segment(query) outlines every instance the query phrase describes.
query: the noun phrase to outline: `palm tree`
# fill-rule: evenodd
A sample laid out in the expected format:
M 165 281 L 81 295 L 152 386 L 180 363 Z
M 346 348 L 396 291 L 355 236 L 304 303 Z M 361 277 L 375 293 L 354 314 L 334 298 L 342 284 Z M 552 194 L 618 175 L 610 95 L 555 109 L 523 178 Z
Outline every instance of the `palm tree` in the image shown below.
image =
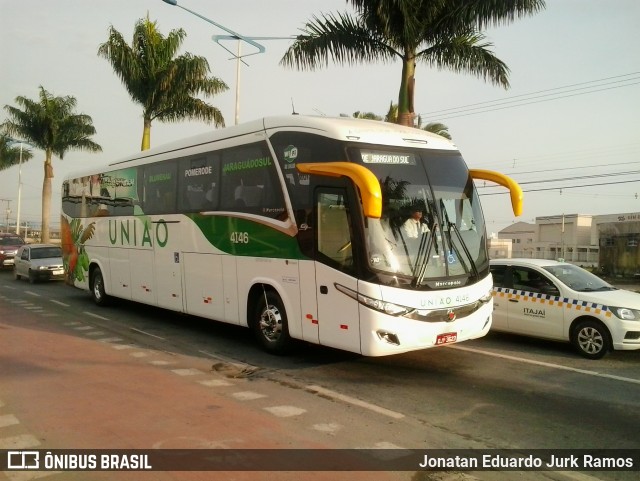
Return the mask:
M 384 121 L 387 122 L 394 123 L 398 123 L 398 104 L 393 103 L 391 100 L 390 105 L 388 111 L 384 118 Z
M 9 119 L 2 126 L 2 130 L 8 134 L 17 136 L 45 152 L 43 189 L 42 190 L 42 242 L 49 242 L 49 228 L 51 197 L 51 180 L 53 176 L 52 156 L 57 155 L 62 160 L 66 152 L 70 150 L 83 150 L 93 152 L 101 151 L 102 147 L 89 138 L 96 133 L 91 116 L 74 113 L 77 102 L 73 96 L 56 97 L 40 86 L 39 102 L 20 96 L 16 97 L 15 101 L 19 107 L 6 105 L 5 109 L 9 115 Z
M 0 171 L 11 167 L 18 164 L 20 161 L 25 162 L 31 159 L 34 156 L 30 150 L 23 147 L 21 153 L 20 145 L 16 145 L 7 135 L 0 134 Z
M 444 124 L 439 122 L 431 122 L 420 128 L 424 130 L 441 136 L 449 140 L 453 139 L 448 131 L 448 127 Z
M 127 44 L 122 35 L 111 26 L 108 40 L 98 47 L 98 55 L 107 59 L 134 101 L 142 106 L 144 126 L 141 149 L 146 150 L 150 148 L 150 134 L 152 121 L 156 119 L 163 122 L 173 122 L 185 119 L 199 119 L 208 122 L 213 121 L 216 127 L 224 126 L 224 119 L 219 109 L 196 97 L 197 94 L 213 95 L 227 90 L 228 86 L 221 79 L 207 76 L 210 70 L 208 62 L 205 58 L 188 53 L 175 57 L 186 35 L 183 29 L 172 30 L 166 38 L 157 29 L 156 22 L 151 22 L 148 17 L 136 22 L 131 47 Z
M 280 60 L 282 65 L 311 69 L 327 66 L 330 58 L 339 64 L 354 64 L 364 62 L 402 60 L 402 74 L 398 98 L 399 112 L 397 122 L 404 125 L 414 126 L 414 91 L 416 62 L 421 61 L 432 67 L 470 73 L 508 89 L 508 67 L 492 53 L 490 44 L 480 30 L 489 25 L 505 24 L 517 18 L 538 12 L 546 6 L 543 0 L 348 0 L 355 7 L 356 14 L 342 13 L 315 16 L 304 27 L 294 43 Z
M 376 114 L 372 112 L 365 112 L 357 111 L 353 113 L 353 118 L 361 119 L 378 120 L 378 121 L 383 120 L 382 117 L 381 117 Z

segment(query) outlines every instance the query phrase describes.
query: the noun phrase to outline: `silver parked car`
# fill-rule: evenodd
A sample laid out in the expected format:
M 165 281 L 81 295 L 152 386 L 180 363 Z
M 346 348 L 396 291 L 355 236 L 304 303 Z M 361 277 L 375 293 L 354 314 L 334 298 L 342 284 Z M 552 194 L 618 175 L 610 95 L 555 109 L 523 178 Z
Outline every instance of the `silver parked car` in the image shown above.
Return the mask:
M 59 246 L 51 244 L 28 244 L 20 247 L 15 257 L 14 270 L 14 276 L 17 281 L 24 277 L 28 278 L 31 283 L 41 280 L 64 279 L 64 271 L 62 255 L 62 251 Z

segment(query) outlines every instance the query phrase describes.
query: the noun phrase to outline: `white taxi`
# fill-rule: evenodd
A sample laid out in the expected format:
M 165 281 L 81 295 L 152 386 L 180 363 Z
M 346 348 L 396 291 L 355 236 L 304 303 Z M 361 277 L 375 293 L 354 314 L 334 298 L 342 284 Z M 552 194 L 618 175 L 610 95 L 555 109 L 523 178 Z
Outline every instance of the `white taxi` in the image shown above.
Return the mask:
M 616 288 L 585 270 L 572 264 L 540 259 L 491 259 L 491 268 L 494 284 L 493 292 L 494 306 L 492 330 L 520 334 L 535 337 L 570 342 L 582 356 L 592 359 L 599 359 L 611 350 L 640 350 L 640 294 Z

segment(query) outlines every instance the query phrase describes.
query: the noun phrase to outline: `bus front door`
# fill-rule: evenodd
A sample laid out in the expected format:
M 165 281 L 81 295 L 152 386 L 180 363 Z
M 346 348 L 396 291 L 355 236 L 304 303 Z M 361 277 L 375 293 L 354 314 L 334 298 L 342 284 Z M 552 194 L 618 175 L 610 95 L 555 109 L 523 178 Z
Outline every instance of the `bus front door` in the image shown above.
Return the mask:
M 360 353 L 360 330 L 358 301 L 338 290 L 337 286 L 341 286 L 356 292 L 358 283 L 353 273 L 353 260 L 351 234 L 346 189 L 327 188 L 316 191 L 317 226 L 316 233 L 317 250 L 316 269 L 316 281 L 318 312 L 319 344 Z

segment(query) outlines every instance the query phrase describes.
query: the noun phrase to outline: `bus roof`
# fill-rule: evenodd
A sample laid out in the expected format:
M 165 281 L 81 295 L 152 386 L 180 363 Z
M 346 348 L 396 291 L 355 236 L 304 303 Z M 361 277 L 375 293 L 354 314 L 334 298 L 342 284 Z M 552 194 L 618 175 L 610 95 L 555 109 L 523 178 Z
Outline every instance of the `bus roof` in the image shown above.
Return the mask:
M 295 130 L 315 133 L 339 140 L 394 146 L 416 147 L 421 146 L 435 149 L 456 150 L 455 145 L 444 137 L 419 129 L 381 121 L 345 117 L 307 116 L 297 115 L 265 117 L 235 126 L 214 130 L 182 139 L 130 155 L 102 166 L 98 169 L 94 168 L 68 176 L 67 179 L 89 175 L 97 170 L 105 170 L 109 167 L 126 167 L 129 162 L 147 160 L 151 162 L 165 154 L 205 145 L 209 143 L 253 133 L 264 132 L 271 133 L 282 130 L 288 131 Z

